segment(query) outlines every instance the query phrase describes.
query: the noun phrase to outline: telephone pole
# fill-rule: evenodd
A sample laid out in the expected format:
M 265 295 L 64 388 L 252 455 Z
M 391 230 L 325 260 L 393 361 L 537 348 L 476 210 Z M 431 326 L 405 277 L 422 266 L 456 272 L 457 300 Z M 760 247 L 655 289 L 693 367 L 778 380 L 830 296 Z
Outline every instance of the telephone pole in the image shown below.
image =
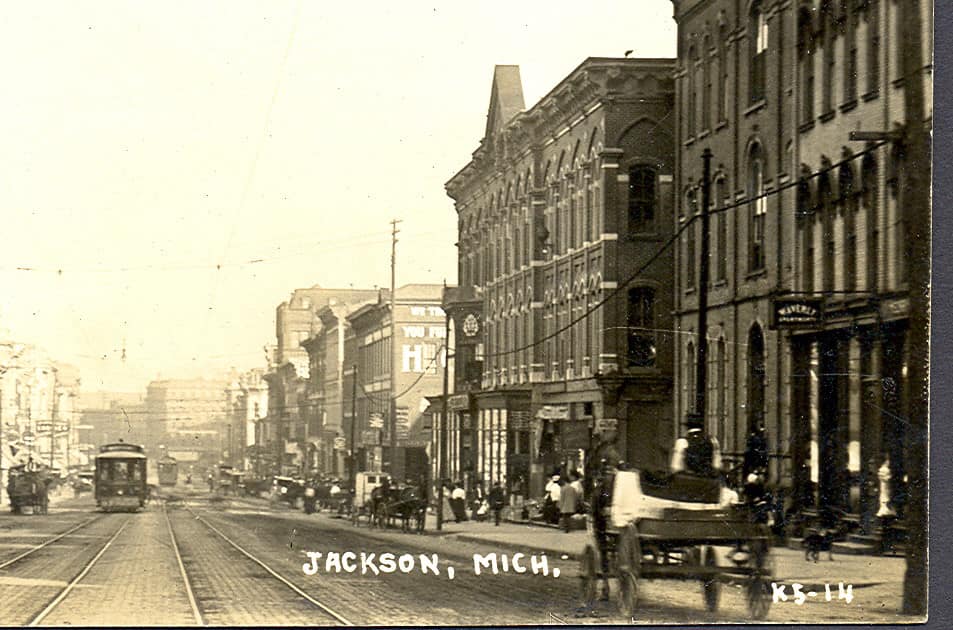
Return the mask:
M 439 422 L 438 455 L 436 492 L 437 518 L 436 529 L 441 532 L 444 520 L 443 505 L 443 481 L 446 474 L 447 422 L 448 410 L 449 370 L 449 339 L 450 314 L 445 303 L 445 323 L 444 350 L 446 358 L 444 367 L 442 397 L 442 411 Z
M 356 471 L 357 465 L 356 456 L 356 437 L 357 414 L 356 408 L 357 396 L 357 387 L 358 367 L 356 362 L 352 367 L 351 415 L 350 438 L 349 479 L 352 488 L 356 488 Z
M 710 216 L 709 211 L 711 199 L 711 165 L 712 153 L 709 148 L 705 148 L 702 154 L 703 166 L 701 217 L 700 261 L 699 270 L 698 307 L 697 371 L 694 412 L 694 418 L 702 423 L 703 432 L 707 432 L 706 418 L 707 368 L 707 325 L 708 289 L 710 274 Z M 693 225 L 689 224 L 688 229 L 694 229 Z
M 390 223 L 392 230 L 390 304 L 391 367 L 390 390 L 390 431 L 389 448 L 390 452 L 389 471 L 392 479 L 397 471 L 396 462 L 397 438 L 397 390 L 398 362 L 396 336 L 396 255 L 397 235 L 399 231 L 396 226 L 402 221 L 394 218 Z

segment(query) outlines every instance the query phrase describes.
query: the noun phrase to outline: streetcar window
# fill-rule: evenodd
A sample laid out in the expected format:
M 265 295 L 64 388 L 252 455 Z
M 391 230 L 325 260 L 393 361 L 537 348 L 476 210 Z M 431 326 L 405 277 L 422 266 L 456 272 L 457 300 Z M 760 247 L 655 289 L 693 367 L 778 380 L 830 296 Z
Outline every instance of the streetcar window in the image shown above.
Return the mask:
M 141 472 L 140 467 L 132 465 L 131 461 L 129 465 L 132 472 L 132 480 L 137 481 L 141 480 Z

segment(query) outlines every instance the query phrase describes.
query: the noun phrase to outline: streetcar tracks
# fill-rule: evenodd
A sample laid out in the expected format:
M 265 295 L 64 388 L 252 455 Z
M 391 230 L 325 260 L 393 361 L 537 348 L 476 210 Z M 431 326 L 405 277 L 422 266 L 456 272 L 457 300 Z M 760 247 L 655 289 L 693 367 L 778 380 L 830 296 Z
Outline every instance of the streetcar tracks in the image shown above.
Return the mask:
M 166 507 L 163 504 L 163 512 L 170 537 L 172 547 L 174 551 L 177 563 L 185 588 L 190 605 L 192 614 L 195 620 L 197 625 L 204 626 L 206 624 L 193 592 L 191 582 L 186 571 Z
M 44 620 L 72 591 L 75 586 L 86 576 L 96 563 L 105 553 L 122 532 L 131 520 L 128 517 L 97 553 L 84 567 L 50 603 L 26 625 L 32 627 L 36 626 Z
M 307 601 L 342 625 L 349 626 L 355 625 L 347 619 L 324 604 L 315 599 L 296 585 L 278 573 L 264 562 L 238 544 L 201 516 L 190 509 L 188 511 L 200 522 L 226 542 L 233 548 L 265 570 L 271 576 L 293 591 L 299 596 Z
M 25 552 L 21 553 L 10 559 L 0 563 L 0 570 L 5 568 L 40 550 L 81 529 L 102 518 L 103 514 L 98 514 L 67 530 L 46 541 L 39 545 L 33 546 Z

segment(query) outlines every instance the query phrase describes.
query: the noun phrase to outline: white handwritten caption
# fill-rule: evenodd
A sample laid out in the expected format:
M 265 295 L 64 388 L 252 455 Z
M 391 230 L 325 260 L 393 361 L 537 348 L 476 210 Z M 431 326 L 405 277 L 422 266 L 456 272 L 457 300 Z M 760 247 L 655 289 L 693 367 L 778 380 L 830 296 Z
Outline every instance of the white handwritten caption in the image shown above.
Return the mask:
M 797 605 L 802 605 L 810 599 L 816 600 L 820 597 L 827 602 L 832 602 L 835 598 L 830 584 L 825 583 L 823 592 L 819 594 L 816 590 L 804 591 L 805 585 L 793 582 L 790 586 L 791 590 L 789 598 L 786 585 L 772 582 L 772 599 L 774 603 L 792 601 Z M 853 599 L 852 584 L 838 582 L 836 600 L 843 600 L 849 605 Z
M 424 575 L 441 575 L 441 563 L 438 554 L 406 554 L 384 553 L 378 554 L 363 552 L 327 552 L 305 551 L 308 561 L 301 566 L 305 575 L 312 576 L 322 571 L 327 574 L 344 573 L 355 573 L 376 575 L 398 573 L 420 573 Z M 473 575 L 508 573 L 542 575 L 558 578 L 561 572 L 559 567 L 549 568 L 549 563 L 546 555 L 526 554 L 522 553 L 506 554 L 489 553 L 489 554 L 472 554 Z M 450 580 L 454 579 L 456 570 L 453 565 L 445 562 L 445 574 Z

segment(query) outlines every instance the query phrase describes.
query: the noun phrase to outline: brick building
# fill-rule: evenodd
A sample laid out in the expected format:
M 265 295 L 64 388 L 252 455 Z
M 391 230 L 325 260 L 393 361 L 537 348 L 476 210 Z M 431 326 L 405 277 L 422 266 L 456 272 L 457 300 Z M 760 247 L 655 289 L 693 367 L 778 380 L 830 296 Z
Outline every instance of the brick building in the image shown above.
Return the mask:
M 513 494 L 540 494 L 543 478 L 555 468 L 584 468 L 598 454 L 614 450 L 631 461 L 650 466 L 662 465 L 670 448 L 672 366 L 671 303 L 671 253 L 652 258 L 672 232 L 674 60 L 589 58 L 530 109 L 525 111 L 518 67 L 496 66 L 485 134 L 471 161 L 445 185 L 455 202 L 458 216 L 459 292 L 448 294 L 447 310 L 455 314 L 456 358 L 469 371 L 458 376 L 448 428 L 460 471 L 485 483 L 504 480 Z M 464 339 L 469 314 L 481 327 L 476 339 Z M 479 319 L 471 309 L 479 303 Z
M 903 165 L 897 148 L 849 141 L 850 131 L 888 131 L 904 123 L 902 60 L 904 49 L 895 0 L 714 1 L 672 0 L 678 29 L 678 189 L 681 197 L 678 226 L 689 223 L 678 249 L 677 327 L 690 333 L 679 340 L 676 411 L 680 417 L 690 410 L 694 393 L 700 222 L 692 220 L 699 212 L 703 148 L 713 151 L 711 258 L 708 322 L 708 427 L 732 457 L 741 458 L 749 431 L 759 420 L 766 423 L 772 479 L 787 487 L 802 507 L 812 504 L 841 508 L 867 523 L 877 508 L 877 471 L 888 461 L 895 498 L 902 496 L 905 397 L 907 392 L 905 332 L 909 311 L 902 247 L 911 230 L 904 225 L 899 180 Z M 924 59 L 932 59 L 932 6 L 923 1 Z M 924 82 L 928 102 L 932 102 L 930 65 L 915 77 Z
M 391 311 L 388 291 L 381 291 L 378 299 L 345 315 L 349 326 L 344 342 L 346 365 L 357 365 L 356 424 L 353 428 L 359 470 L 381 470 L 389 472 L 397 479 L 406 478 L 407 462 L 400 456 L 391 468 L 390 455 L 384 448 L 390 445 L 392 402 L 395 395 L 397 447 L 429 448 L 432 434 L 424 413 L 429 405 L 426 395 L 439 392 L 442 386 L 443 370 L 446 366 L 445 329 L 445 315 L 441 305 L 442 285 L 408 284 L 397 288 L 395 298 L 395 322 L 396 339 L 391 339 Z M 343 389 L 350 393 L 354 376 L 353 369 L 342 374 Z M 354 419 L 348 414 L 343 423 L 344 436 L 349 440 Z M 350 401 L 345 408 L 351 412 Z

